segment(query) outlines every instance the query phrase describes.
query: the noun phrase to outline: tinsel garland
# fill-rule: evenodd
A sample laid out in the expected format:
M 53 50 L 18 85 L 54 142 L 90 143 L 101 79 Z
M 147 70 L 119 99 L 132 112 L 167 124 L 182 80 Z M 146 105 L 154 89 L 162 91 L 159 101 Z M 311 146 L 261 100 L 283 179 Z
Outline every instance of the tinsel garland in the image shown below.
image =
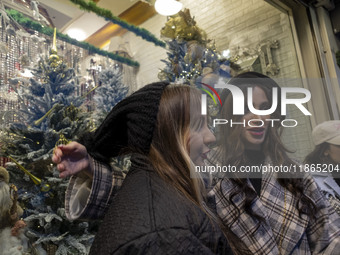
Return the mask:
M 89 51 L 89 52 L 104 56 L 122 63 L 131 66 L 139 67 L 139 62 L 134 61 L 128 58 L 126 58 L 114 53 L 102 50 L 86 42 L 79 41 L 57 31 L 57 38 L 61 40 Z M 53 36 L 54 29 L 42 25 L 38 22 L 34 21 L 29 18 L 24 16 L 19 12 L 15 10 L 11 9 L 6 11 L 13 19 L 21 25 L 27 28 L 37 31 L 41 33 L 49 36 Z
M 109 21 L 122 27 L 134 33 L 138 36 L 142 37 L 143 39 L 153 43 L 158 46 L 164 47 L 165 49 L 166 45 L 165 42 L 162 41 L 158 39 L 146 29 L 135 26 L 113 15 L 110 10 L 98 7 L 95 2 L 92 1 L 86 2 L 82 0 L 69 0 L 72 2 L 80 6 L 80 9 L 82 9 L 89 12 L 93 12 Z

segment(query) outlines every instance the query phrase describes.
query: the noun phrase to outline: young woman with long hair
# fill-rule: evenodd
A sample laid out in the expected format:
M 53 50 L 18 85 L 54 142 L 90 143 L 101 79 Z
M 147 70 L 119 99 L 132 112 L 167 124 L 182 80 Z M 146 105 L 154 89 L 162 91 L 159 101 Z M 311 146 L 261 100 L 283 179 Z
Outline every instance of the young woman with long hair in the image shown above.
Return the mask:
M 207 126 L 206 119 L 200 115 L 200 93 L 196 89 L 186 86 L 168 85 L 168 83 L 161 82 L 148 85 L 117 104 L 94 134 L 84 135 L 80 141 L 60 146 L 55 150 L 52 160 L 57 163 L 61 178 L 72 175 L 66 195 L 66 214 L 70 219 L 83 218 L 95 218 L 106 214 L 91 248 L 90 254 L 231 254 L 231 250 L 213 215 L 206 205 L 206 197 L 203 179 L 193 171 L 193 166 L 203 164 L 203 160 L 210 149 L 208 145 L 216 139 Z M 123 177 L 109 167 L 110 158 L 127 153 L 131 154 L 131 167 L 122 185 Z
M 212 163 L 218 163 L 224 166 L 234 166 L 238 170 L 223 176 L 217 176 L 217 183 L 210 193 L 211 197 L 215 199 L 216 210 L 223 223 L 224 227 L 229 230 L 234 237 L 240 240 L 236 253 L 243 254 L 317 254 L 324 252 L 328 254 L 338 254 L 340 247 L 340 220 L 334 211 L 324 199 L 312 177 L 303 173 L 299 174 L 300 166 L 288 156 L 288 152 L 281 140 L 281 122 L 285 117 L 280 114 L 281 109 L 279 103 L 277 108 L 271 115 L 261 115 L 253 114 L 247 107 L 248 97 L 245 98 L 245 115 L 233 115 L 233 101 L 232 94 L 227 90 L 222 93 L 223 105 L 219 118 L 229 121 L 227 125 L 219 125 L 217 139 L 220 143 L 215 153 L 211 158 Z M 274 87 L 278 90 L 278 102 L 280 102 L 280 87 L 275 81 L 264 75 L 253 72 L 247 72 L 232 78 L 228 83 L 236 86 L 242 90 L 245 96 L 251 87 L 253 108 L 260 110 L 266 110 L 271 108 L 273 102 L 272 97 Z M 262 172 L 265 167 L 269 168 L 271 166 L 285 166 L 297 169 L 297 173 L 273 172 Z M 261 169 L 258 173 L 243 174 L 242 169 Z M 273 118 L 277 121 L 269 121 Z

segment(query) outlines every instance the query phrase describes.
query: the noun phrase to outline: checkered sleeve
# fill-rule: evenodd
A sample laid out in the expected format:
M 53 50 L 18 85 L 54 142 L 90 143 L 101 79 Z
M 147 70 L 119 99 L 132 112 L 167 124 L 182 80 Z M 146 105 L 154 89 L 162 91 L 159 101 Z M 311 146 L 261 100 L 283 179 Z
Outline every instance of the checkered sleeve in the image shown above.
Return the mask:
M 120 188 L 124 179 L 124 175 L 121 171 L 113 170 L 108 166 L 90 157 L 90 166 L 93 171 L 93 179 L 87 178 L 83 176 L 72 176 L 69 182 L 65 197 L 65 211 L 67 218 L 71 220 L 80 219 L 95 219 L 102 218 L 106 211 L 110 203 L 113 196 Z
M 216 202 L 216 211 L 224 226 L 228 228 L 235 235 L 240 239 L 237 245 L 237 250 L 242 254 L 246 254 L 261 255 L 266 254 L 277 255 L 279 254 L 273 234 L 269 226 L 260 222 L 255 218 L 248 215 L 244 209 L 244 203 L 245 201 L 244 194 L 239 193 L 231 199 L 229 195 L 235 192 L 237 187 L 228 180 L 224 179 L 216 183 L 215 187 L 208 193 L 208 198 L 213 196 Z M 255 204 L 255 211 L 260 210 L 257 204 Z
M 340 218 L 332 207 L 326 199 L 322 195 L 315 181 L 311 176 L 307 176 L 305 179 L 306 194 L 308 194 L 313 200 L 318 209 L 315 219 L 310 221 L 307 230 L 307 235 L 310 245 L 313 254 L 339 254 L 340 248 Z

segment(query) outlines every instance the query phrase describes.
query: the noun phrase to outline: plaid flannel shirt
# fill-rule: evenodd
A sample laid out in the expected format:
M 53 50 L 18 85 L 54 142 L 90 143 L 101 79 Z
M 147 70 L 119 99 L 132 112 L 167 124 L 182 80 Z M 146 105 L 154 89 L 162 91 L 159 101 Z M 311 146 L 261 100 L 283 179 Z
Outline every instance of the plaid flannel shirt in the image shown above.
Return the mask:
M 253 212 L 264 217 L 265 221 L 261 222 L 255 218 L 246 213 L 244 208 L 245 198 L 244 194 L 239 193 L 232 198 L 234 205 L 230 202 L 230 195 L 239 188 L 229 179 L 220 179 L 214 187 L 209 193 L 210 198 L 214 199 L 216 204 L 216 210 L 223 223 L 240 241 L 236 246 L 242 250 L 241 254 L 256 254 L 260 255 L 269 254 L 295 254 L 340 254 L 340 219 L 328 202 L 324 199 L 314 180 L 309 174 L 303 179 L 304 193 L 313 200 L 318 209 L 315 219 L 311 219 L 305 213 L 300 216 L 296 206 L 298 202 L 297 197 L 292 194 L 286 189 L 280 185 L 273 174 L 267 174 L 262 177 L 262 183 L 261 194 L 251 205 Z
M 121 186 L 125 177 L 123 172 L 100 162 L 90 157 L 90 166 L 93 171 L 93 180 L 86 176 L 80 175 L 71 177 L 66 191 L 65 200 L 65 211 L 67 218 L 71 220 L 80 219 L 99 219 L 103 217 L 112 199 Z

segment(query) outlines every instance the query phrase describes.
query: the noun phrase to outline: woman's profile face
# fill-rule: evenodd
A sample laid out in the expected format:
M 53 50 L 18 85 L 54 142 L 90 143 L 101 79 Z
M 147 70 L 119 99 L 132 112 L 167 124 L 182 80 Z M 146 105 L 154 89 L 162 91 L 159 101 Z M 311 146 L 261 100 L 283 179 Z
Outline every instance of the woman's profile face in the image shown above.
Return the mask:
M 242 127 L 241 138 L 244 145 L 245 149 L 256 150 L 260 150 L 263 143 L 265 139 L 268 129 L 269 121 L 265 121 L 266 119 L 270 119 L 270 115 L 258 115 L 251 113 L 248 109 L 242 119 L 245 121 L 245 127 L 240 125 Z M 252 96 L 254 108 L 258 110 L 264 110 L 270 108 L 269 101 L 263 89 L 257 86 L 253 88 Z M 250 123 L 250 125 L 247 124 Z
M 208 146 L 212 143 L 216 141 L 216 139 L 212 132 L 210 130 L 207 125 L 206 117 L 201 116 L 201 119 L 195 128 L 191 128 L 190 131 L 188 143 L 189 154 L 191 159 L 196 166 L 201 166 L 205 165 L 204 161 L 207 157 L 208 152 L 209 153 L 210 149 Z

